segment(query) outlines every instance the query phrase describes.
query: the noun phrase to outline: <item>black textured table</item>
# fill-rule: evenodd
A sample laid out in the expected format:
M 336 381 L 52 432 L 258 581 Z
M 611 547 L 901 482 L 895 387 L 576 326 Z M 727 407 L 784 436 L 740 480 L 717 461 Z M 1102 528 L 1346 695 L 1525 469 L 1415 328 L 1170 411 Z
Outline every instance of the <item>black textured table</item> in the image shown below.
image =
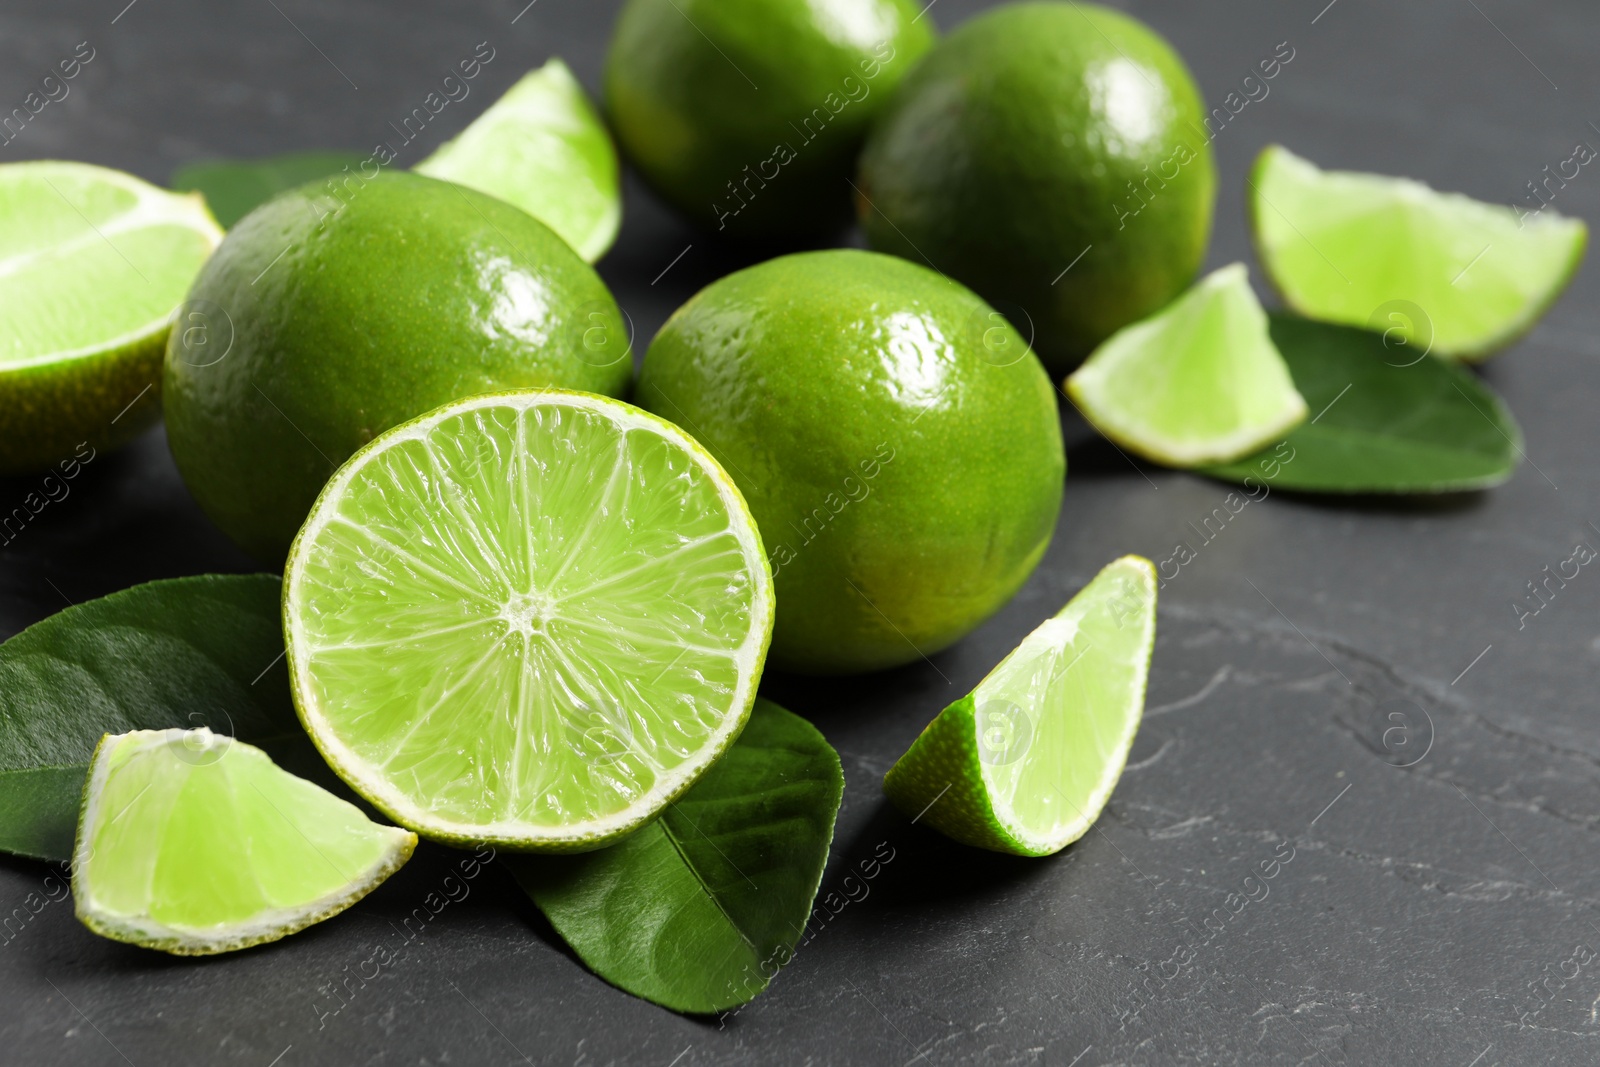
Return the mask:
M 1510 484 L 1488 493 L 1413 503 L 1314 500 L 1277 493 L 1244 509 L 1208 542 L 1192 529 L 1228 492 L 1220 483 L 1131 465 L 1069 417 L 1070 472 L 1060 526 L 1046 559 L 1016 601 L 955 649 L 900 671 L 823 685 L 769 676 L 763 690 L 818 723 L 843 757 L 848 787 L 823 891 L 836 909 L 762 998 L 725 1021 L 682 1018 L 614 990 L 578 964 L 494 862 L 436 905 L 462 855 L 426 845 L 406 869 L 345 915 L 273 946 L 195 963 L 97 939 L 78 924 L 52 867 L 0 859 L 0 1062 L 22 1064 L 640 1064 L 1032 1064 L 1085 1067 L 1116 1063 L 1590 1064 L 1600 1060 L 1600 711 L 1600 574 L 1586 566 L 1535 616 L 1513 606 L 1581 541 L 1600 548 L 1598 271 L 1591 263 L 1542 325 L 1484 372 L 1523 422 L 1528 457 Z M 415 144 L 413 164 L 531 66 L 560 54 L 594 90 L 615 2 L 569 0 L 315 4 L 304 0 L 4 0 L 0 10 L 0 114 L 86 40 L 95 58 L 0 154 L 0 161 L 57 156 L 125 168 L 157 182 L 197 158 L 370 146 L 485 40 L 496 51 L 469 103 L 449 106 Z M 1294 58 L 1216 137 L 1222 189 L 1210 266 L 1249 257 L 1242 196 L 1244 170 L 1260 146 L 1278 140 L 1322 165 L 1405 173 L 1494 202 L 1517 202 L 1582 141 L 1600 146 L 1600 15 L 1589 2 L 1264 0 L 1252 3 L 1128 3 L 1181 49 L 1214 107 L 1284 41 Z M 1052 860 L 1011 860 L 954 846 L 888 808 L 878 782 L 920 728 L 1112 557 L 1132 550 L 1163 560 L 1181 540 L 1196 552 L 1163 593 L 1148 712 L 1125 776 L 1094 831 Z M 0 551 L 0 630 L 8 635 L 66 605 L 157 577 L 252 568 L 195 509 L 156 430 L 122 453 L 100 458 Z M 622 239 L 600 268 L 645 342 L 677 303 L 742 262 L 688 231 L 630 183 Z M 1600 172 L 1586 167 L 1556 193 L 1559 211 L 1600 220 Z M 402 944 L 396 924 L 433 900 L 423 935 Z M 941 0 L 929 15 L 948 28 L 981 5 Z M 846 898 L 843 879 L 874 855 L 888 861 Z M 22 479 L 0 482 L 0 513 L 37 488 Z M 387 968 L 369 963 L 380 944 L 400 952 Z

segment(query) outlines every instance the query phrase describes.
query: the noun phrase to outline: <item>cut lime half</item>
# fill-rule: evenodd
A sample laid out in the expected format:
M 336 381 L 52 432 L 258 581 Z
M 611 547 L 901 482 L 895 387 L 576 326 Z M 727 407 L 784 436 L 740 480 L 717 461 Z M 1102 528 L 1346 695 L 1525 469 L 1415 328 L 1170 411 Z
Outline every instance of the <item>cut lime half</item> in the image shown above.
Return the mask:
M 1096 429 L 1121 446 L 1164 465 L 1183 468 L 1234 460 L 1280 438 L 1307 417 L 1307 405 L 1295 388 L 1289 369 L 1269 336 L 1267 318 L 1250 286 L 1245 265 L 1236 263 L 1211 273 L 1161 312 L 1122 329 L 1101 344 L 1065 384 L 1069 397 Z
M 582 393 L 531 390 L 461 400 L 383 434 L 355 455 L 328 483 L 291 550 L 286 574 L 285 618 L 294 700 L 311 737 L 345 780 L 401 824 L 441 840 L 560 852 L 595 848 L 634 829 L 687 789 L 734 740 L 750 712 L 773 624 L 772 580 L 757 529 L 737 488 L 710 456 L 677 427 L 624 403 Z
M 414 168 L 417 173 L 462 184 L 512 203 L 544 222 L 589 262 L 595 262 L 612 246 L 620 226 L 622 210 L 618 159 L 608 132 L 582 87 L 562 60 L 554 59 L 522 78 L 464 131 Z
M 38 469 L 78 452 L 80 443 L 105 449 L 129 440 L 158 418 L 161 361 L 174 314 L 198 271 L 223 236 L 200 196 L 172 194 L 122 172 L 79 163 L 44 161 L 0 165 L 0 475 Z
M 1056 615 L 1037 628 L 966 696 L 943 710 L 888 772 L 883 789 L 898 808 L 960 842 L 997 851 L 1038 857 L 1056 852 L 1085 834 L 1105 805 L 1123 769 L 1142 714 L 1156 625 L 1156 572 L 1148 559 L 1127 555 L 1109 564 Z
M 1576 272 L 1586 245 L 1586 224 L 1548 210 L 1524 211 L 1434 190 L 1418 181 L 1365 173 L 1323 170 L 1275 144 L 1260 153 L 1250 179 L 1250 212 L 1258 254 L 1271 281 L 1291 308 L 1312 319 L 1375 329 L 1437 356 L 1474 361 L 1484 359 L 1528 330 L 1561 293 Z
M 277 767 L 261 749 L 202 729 L 141 731 L 105 736 L 96 750 L 85 785 L 72 877 L 77 913 L 82 922 L 101 936 L 179 955 L 215 954 L 278 939 L 341 912 L 372 890 L 409 859 L 417 839 L 411 832 L 370 822 L 355 806 Z

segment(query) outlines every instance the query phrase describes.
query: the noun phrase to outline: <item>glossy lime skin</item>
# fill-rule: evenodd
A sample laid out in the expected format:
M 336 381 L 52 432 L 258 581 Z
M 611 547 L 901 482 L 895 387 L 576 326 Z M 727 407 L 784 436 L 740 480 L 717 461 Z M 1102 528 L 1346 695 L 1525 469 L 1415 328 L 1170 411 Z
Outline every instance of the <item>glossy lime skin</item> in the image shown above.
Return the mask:
M 152 384 L 158 381 L 167 336 L 164 330 L 114 349 L 68 361 L 0 370 L 0 477 L 49 471 L 59 462 L 62 471 L 128 443 L 160 420 L 160 396 Z M 0 538 L 15 536 L 15 531 L 4 526 L 0 515 Z
M 1061 504 L 1065 464 L 1056 399 L 1043 368 L 1004 319 L 967 288 L 902 259 L 852 249 L 788 255 L 730 275 L 700 292 L 670 318 L 647 352 L 634 401 L 688 430 L 723 464 L 750 504 L 774 568 L 778 610 L 769 661 L 783 669 L 818 674 L 853 673 L 914 662 L 958 640 L 1006 602 L 1027 578 L 1048 546 Z
M 209 346 L 186 345 L 176 329 L 165 354 L 163 396 L 169 446 L 188 487 L 205 512 L 241 547 L 267 564 L 280 564 L 319 491 L 340 463 L 383 430 L 463 396 L 522 387 L 556 386 L 618 396 L 633 371 L 628 339 L 616 303 L 598 276 L 554 232 L 518 208 L 454 184 L 405 173 L 383 173 L 334 199 L 324 183 L 292 189 L 252 212 L 231 231 L 197 278 L 186 305 L 209 317 Z
M 911 0 L 629 0 L 616 22 L 603 80 L 606 108 L 622 149 L 654 190 L 697 226 L 737 240 L 821 244 L 843 227 L 850 219 L 850 179 L 864 134 L 905 74 L 933 43 L 935 28 Z
M 1180 58 L 1162 38 L 1131 17 L 1090 4 L 1039 2 L 1001 6 L 966 23 L 940 43 L 906 81 L 867 142 L 860 162 L 858 214 L 872 247 L 924 262 L 966 283 L 1012 317 L 1055 375 L 1067 372 L 1113 331 L 1156 311 L 1189 285 L 1203 260 L 1212 222 L 1216 174 L 1199 92 Z

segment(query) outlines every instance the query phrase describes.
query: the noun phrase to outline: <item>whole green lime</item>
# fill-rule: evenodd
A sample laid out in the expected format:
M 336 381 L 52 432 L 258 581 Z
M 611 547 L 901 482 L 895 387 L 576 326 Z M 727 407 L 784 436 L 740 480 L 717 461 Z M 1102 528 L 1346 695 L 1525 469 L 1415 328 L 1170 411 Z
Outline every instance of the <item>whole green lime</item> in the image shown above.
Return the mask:
M 325 480 L 358 448 L 384 430 L 463 396 L 521 387 L 555 386 L 619 396 L 631 375 L 630 344 L 616 303 L 596 273 L 546 226 L 510 204 L 451 183 L 404 173 L 380 173 L 375 178 L 307 185 L 281 195 L 249 214 L 232 230 L 198 276 L 182 309 L 188 329 L 173 330 L 164 365 L 163 399 L 169 445 L 184 480 L 204 511 L 240 546 L 267 563 L 280 563 Z
M 604 85 L 606 105 L 621 147 L 654 190 L 698 226 L 739 240 L 822 241 L 849 222 L 851 198 L 849 180 L 865 133 L 909 68 L 931 46 L 935 29 L 910 0 L 630 0 L 618 18 L 606 65 Z
M 1065 461 L 1054 393 L 1043 368 L 1005 319 L 965 287 L 903 259 L 848 249 L 787 255 L 725 277 L 696 295 L 668 320 L 646 354 L 635 402 L 690 431 L 724 465 L 750 504 L 773 566 L 778 607 L 770 658 L 781 668 L 809 673 L 848 673 L 905 664 L 944 648 L 977 626 L 1015 593 L 1042 557 L 1053 531 L 1062 497 Z
M 1190 283 L 1204 258 L 1214 207 L 1216 175 L 1199 92 L 1180 58 L 1162 38 L 1132 17 L 1091 4 L 1042 2 L 1002 6 L 965 24 L 942 41 L 910 75 L 869 137 L 861 161 L 858 213 L 872 247 L 931 264 L 974 288 L 1013 319 L 1055 374 L 1065 373 L 1115 330 L 1164 306 Z

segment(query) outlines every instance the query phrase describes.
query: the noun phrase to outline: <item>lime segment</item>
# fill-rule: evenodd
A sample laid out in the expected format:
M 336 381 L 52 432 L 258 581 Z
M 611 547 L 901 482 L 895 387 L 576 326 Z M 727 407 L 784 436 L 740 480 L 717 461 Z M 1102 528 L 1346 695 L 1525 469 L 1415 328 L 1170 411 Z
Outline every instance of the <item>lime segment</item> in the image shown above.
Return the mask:
M 67 161 L 0 164 L 0 473 L 14 473 L 47 465 L 72 453 L 79 441 L 109 447 L 132 437 L 157 418 L 161 359 L 172 316 L 202 264 L 223 236 L 198 195 L 174 195 L 122 172 Z
M 1106 436 L 1131 451 L 1168 466 L 1187 467 L 1233 460 L 1278 439 L 1308 416 L 1305 402 L 1295 388 L 1288 367 L 1269 336 L 1267 319 L 1249 284 L 1245 266 L 1236 263 L 1213 272 L 1164 310 L 1111 336 L 1066 383 L 1067 393 L 1086 418 Z
M 611 247 L 619 230 L 622 211 L 618 160 L 608 132 L 579 82 L 561 59 L 553 59 L 519 81 L 459 135 L 414 168 L 419 173 L 465 185 L 514 204 L 544 222 L 591 264 Z
M 1142 714 L 1156 625 L 1156 573 L 1150 561 L 1128 555 L 1109 564 L 1056 615 L 1039 626 L 968 695 L 943 710 L 885 776 L 884 789 L 896 806 L 958 841 L 997 851 L 1033 856 L 1055 853 L 1086 833 L 1106 803 L 1122 771 Z
M 1323 170 L 1279 146 L 1268 146 L 1257 159 L 1251 180 L 1250 209 L 1258 252 L 1269 277 L 1291 307 L 1307 317 L 1343 324 L 1403 332 L 1408 343 L 1439 356 L 1473 361 L 1485 358 L 1530 328 L 1572 279 L 1586 247 L 1586 224 L 1548 210 L 1530 214 L 1434 190 L 1420 182 L 1372 174 Z
M 493 843 L 516 849 L 577 850 L 597 847 L 644 823 L 689 786 L 735 738 L 749 714 L 772 627 L 773 596 L 765 553 L 742 496 L 714 460 L 675 426 L 622 403 L 586 394 L 531 390 L 461 400 L 382 435 L 351 459 L 325 489 L 289 555 L 284 609 L 295 701 L 309 733 L 344 780 L 403 825 L 445 841 Z
M 90 929 L 109 938 L 182 955 L 213 954 L 275 940 L 340 912 L 369 892 L 409 859 L 417 838 L 407 831 L 372 823 L 356 807 L 277 767 L 262 750 L 203 729 L 132 732 L 106 736 L 97 749 L 86 784 L 74 861 L 73 886 L 78 916 Z

